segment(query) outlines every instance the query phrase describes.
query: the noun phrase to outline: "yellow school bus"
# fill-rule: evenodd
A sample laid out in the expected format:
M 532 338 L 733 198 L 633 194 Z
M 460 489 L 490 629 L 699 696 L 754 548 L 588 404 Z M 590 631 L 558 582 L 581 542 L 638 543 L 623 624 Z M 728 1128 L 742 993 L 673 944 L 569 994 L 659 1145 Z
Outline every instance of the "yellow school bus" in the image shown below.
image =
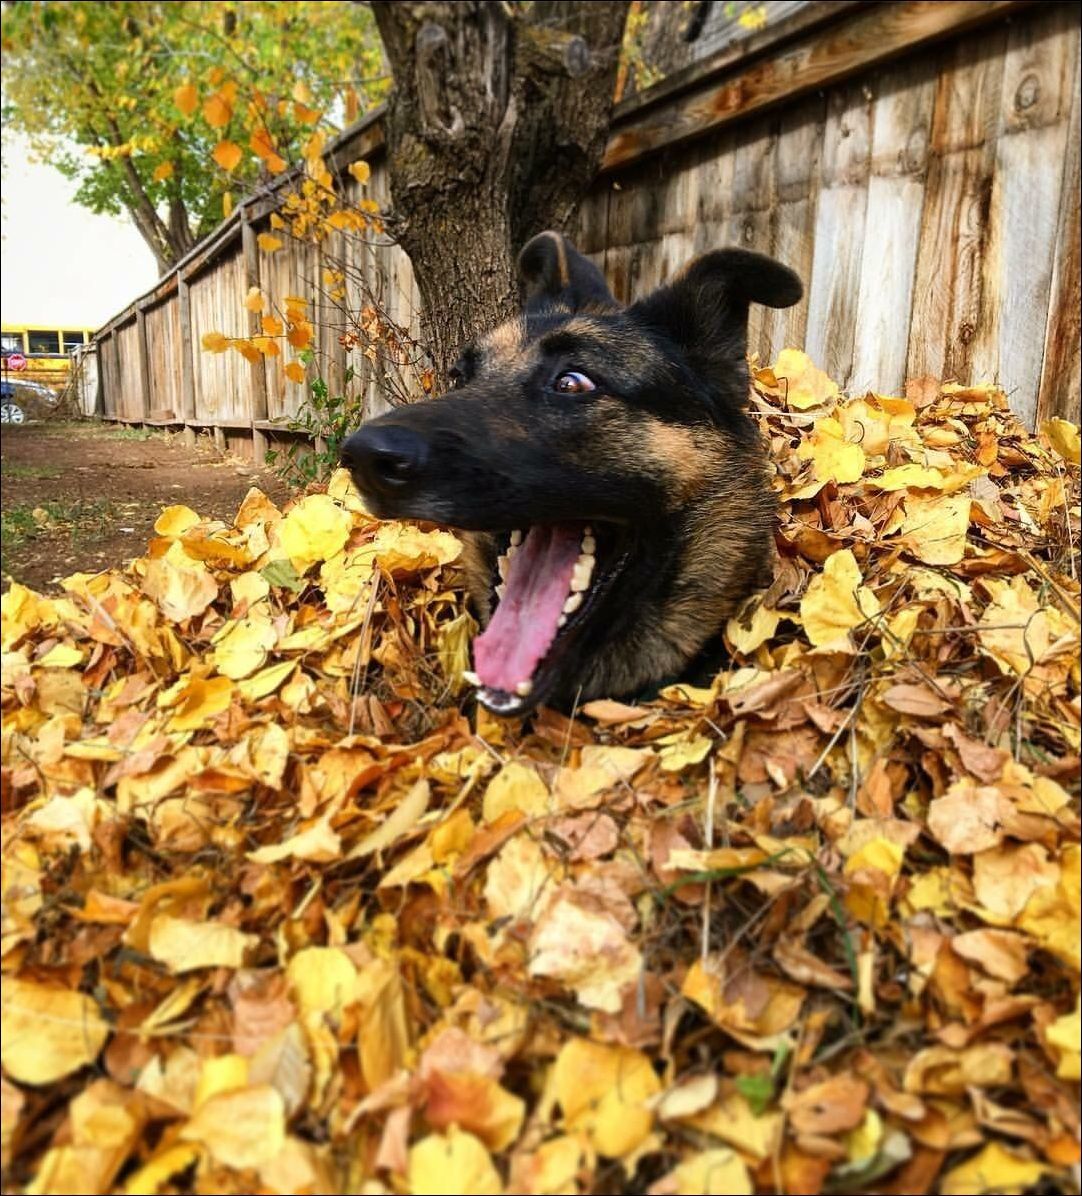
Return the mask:
M 70 353 L 76 347 L 91 342 L 94 330 L 69 326 L 55 327 L 4 323 L 0 329 L 0 343 L 4 376 L 12 380 L 20 378 L 53 386 L 62 385 L 67 379 L 71 365 Z M 18 372 L 8 369 L 8 357 L 16 353 L 26 359 L 26 367 Z

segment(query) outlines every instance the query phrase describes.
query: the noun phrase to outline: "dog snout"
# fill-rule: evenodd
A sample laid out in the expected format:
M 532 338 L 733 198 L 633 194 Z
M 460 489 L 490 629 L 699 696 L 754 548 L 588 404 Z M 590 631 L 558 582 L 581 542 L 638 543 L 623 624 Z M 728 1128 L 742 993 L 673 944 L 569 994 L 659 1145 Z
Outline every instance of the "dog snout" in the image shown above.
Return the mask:
M 343 444 L 340 454 L 342 464 L 351 471 L 359 489 L 383 495 L 398 492 L 417 482 L 428 461 L 429 447 L 425 438 L 417 431 L 398 425 L 385 425 L 371 424 L 352 434 Z

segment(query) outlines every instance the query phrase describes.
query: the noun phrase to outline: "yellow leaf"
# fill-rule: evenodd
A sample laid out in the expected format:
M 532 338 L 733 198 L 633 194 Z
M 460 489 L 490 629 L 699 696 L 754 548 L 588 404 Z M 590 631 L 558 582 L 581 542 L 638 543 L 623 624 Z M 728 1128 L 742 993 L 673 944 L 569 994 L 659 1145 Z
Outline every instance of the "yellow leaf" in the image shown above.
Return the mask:
M 469 1193 L 473 1196 L 496 1196 L 505 1190 L 487 1149 L 477 1137 L 453 1126 L 445 1133 L 431 1134 L 413 1145 L 409 1152 L 407 1187 L 414 1196 L 444 1196 L 449 1192 Z
M 109 1035 L 110 1027 L 99 1013 L 97 1003 L 89 996 L 80 992 L 5 976 L 0 1014 L 0 1059 L 6 1073 L 20 1083 L 39 1085 L 51 1084 L 95 1061 Z
M 276 212 L 272 212 L 269 217 L 269 222 L 272 228 L 279 231 L 286 229 L 286 223 L 280 215 Z
M 1042 422 L 1040 432 L 1046 436 L 1055 451 L 1068 462 L 1077 466 L 1082 462 L 1082 429 L 1077 425 L 1061 418 L 1055 418 Z
M 863 585 L 859 567 L 851 550 L 843 549 L 829 556 L 820 575 L 813 577 L 800 604 L 800 615 L 808 638 L 815 647 L 829 647 L 849 652 L 857 651 L 850 633 L 878 614 L 880 605 L 873 592 Z
M 607 1157 L 622 1157 L 630 1154 L 646 1140 L 654 1123 L 650 1102 L 663 1088 L 647 1057 L 638 1051 L 623 1047 L 604 1045 L 580 1038 L 571 1038 L 560 1050 L 553 1068 L 553 1090 L 563 1110 L 567 1129 L 584 1135 L 596 1151 Z
M 300 950 L 292 957 L 285 971 L 302 1014 L 332 1012 L 338 1017 L 344 1008 L 356 1001 L 357 969 L 347 954 L 339 948 L 321 947 L 308 947 Z
M 506 812 L 520 812 L 531 818 L 543 816 L 547 812 L 550 800 L 548 790 L 536 771 L 528 765 L 512 760 L 503 766 L 491 780 L 485 793 L 483 805 L 483 816 L 486 822 L 493 823 Z
M 1062 1016 L 1048 1026 L 1045 1031 L 1046 1042 L 1058 1053 L 1057 1077 L 1067 1080 L 1079 1080 L 1082 1066 L 1082 998 L 1076 997 L 1074 1013 Z
M 219 922 L 203 922 L 161 914 L 151 921 L 148 947 L 151 957 L 163 963 L 175 974 L 206 967 L 243 967 L 246 951 L 258 944 L 258 936 L 243 933 L 235 928 Z
M 745 1163 L 735 1151 L 727 1148 L 716 1148 L 699 1152 L 678 1165 L 659 1183 L 665 1185 L 663 1190 L 672 1192 L 679 1196 L 752 1196 L 754 1189 Z
M 230 340 L 220 332 L 213 331 L 203 334 L 201 340 L 202 346 L 205 350 L 216 353 L 224 352 L 229 348 Z
M 173 162 L 162 162 L 154 170 L 152 174 L 153 180 L 158 182 L 166 180 L 173 176 L 175 169 Z
M 302 384 L 305 380 L 305 368 L 302 362 L 295 360 L 287 363 L 284 367 L 285 376 L 291 381 L 297 384 Z
M 178 539 L 200 522 L 200 517 L 197 512 L 182 504 L 178 504 L 163 509 L 154 524 L 154 530 L 161 536 L 173 539 Z
M 208 660 L 222 675 L 237 680 L 247 677 L 265 664 L 268 652 L 275 644 L 278 638 L 269 614 L 262 612 L 250 613 L 241 619 L 227 621 L 213 638 L 214 650 Z
M 212 152 L 213 159 L 222 169 L 228 172 L 233 171 L 240 162 L 243 157 L 241 147 L 231 140 L 222 140 L 217 144 Z
M 837 384 L 813 364 L 810 358 L 800 350 L 785 348 L 779 355 L 773 369 L 789 408 L 802 411 L 815 406 L 820 406 L 838 397 L 839 391 Z
M 260 233 L 257 237 L 257 242 L 259 247 L 263 252 L 270 253 L 275 252 L 281 248 L 283 243 L 281 239 L 269 233 Z
M 173 731 L 195 730 L 207 725 L 219 714 L 228 709 L 232 697 L 233 683 L 228 677 L 218 677 L 207 680 L 191 675 L 179 690 L 179 702 L 168 726 Z
M 222 197 L 222 212 L 223 218 L 228 218 L 232 213 L 234 206 L 234 201 L 232 191 L 224 191 Z
M 765 606 L 757 605 L 749 619 L 736 617 L 728 621 L 725 634 L 733 648 L 747 656 L 773 636 L 782 617 L 782 613 Z
M 195 87 L 190 83 L 178 87 L 174 92 L 174 104 L 185 117 L 191 116 L 199 105 L 198 93 Z
M 352 529 L 352 516 L 326 494 L 315 494 L 304 497 L 293 505 L 279 526 L 280 543 L 298 574 L 303 574 L 313 565 L 332 557 L 344 547 Z
M 266 301 L 265 297 L 258 286 L 250 286 L 245 297 L 244 305 L 247 310 L 253 313 L 261 313 L 264 309 Z
M 967 487 L 970 482 L 987 472 L 979 466 L 960 463 L 955 469 L 946 473 L 941 469 L 913 463 L 885 470 L 880 477 L 867 480 L 869 486 L 886 491 L 905 489 L 934 489 L 950 494 Z
M 281 1150 L 285 1141 L 285 1110 L 282 1097 L 274 1087 L 266 1084 L 219 1094 L 206 1101 L 179 1133 L 182 1139 L 201 1143 L 220 1165 L 237 1169 L 258 1168 L 272 1161 Z
M 342 853 L 340 837 L 330 826 L 327 818 L 321 818 L 312 825 L 280 843 L 267 846 L 248 853 L 248 858 L 257 863 L 270 864 L 286 859 L 298 859 L 327 862 L 340 858 Z
M 150 559 L 146 566 L 142 586 L 143 592 L 155 601 L 163 614 L 173 622 L 182 622 L 203 612 L 218 595 L 218 585 L 213 575 L 202 563 L 186 557 L 183 564 L 167 556 Z
M 356 182 L 363 186 L 369 181 L 371 172 L 370 167 L 368 162 L 363 160 L 357 160 L 348 167 L 349 172 Z
M 905 501 L 905 514 L 899 531 L 908 543 L 908 548 L 912 555 L 926 564 L 939 565 L 958 564 L 964 557 L 972 503 L 966 495 L 941 496 L 935 495 L 926 497 L 910 494 Z
M 182 1143 L 178 1142 L 156 1153 L 128 1179 L 123 1189 L 124 1196 L 155 1196 L 173 1178 L 189 1168 L 200 1157 L 201 1149 L 194 1143 Z
M 1016 1193 L 1037 1186 L 1050 1169 L 1048 1165 L 1022 1157 L 1008 1150 L 998 1142 L 992 1142 L 968 1160 L 949 1171 L 942 1179 L 938 1190 L 944 1196 L 982 1196 L 995 1193 Z
M 861 478 L 866 461 L 865 454 L 860 445 L 846 442 L 841 424 L 834 417 L 825 417 L 817 421 L 809 438 L 803 441 L 798 448 L 797 455 L 800 459 L 812 461 L 814 480 L 793 491 L 793 499 L 813 497 L 828 481 L 840 484 L 855 482 Z
M 215 129 L 222 128 L 229 124 L 233 114 L 232 104 L 221 91 L 210 96 L 203 104 L 203 115 L 208 124 Z
M 382 824 L 365 837 L 351 849 L 348 859 L 354 860 L 389 847 L 414 826 L 427 809 L 430 799 L 430 788 L 427 780 L 419 779 L 409 790 Z

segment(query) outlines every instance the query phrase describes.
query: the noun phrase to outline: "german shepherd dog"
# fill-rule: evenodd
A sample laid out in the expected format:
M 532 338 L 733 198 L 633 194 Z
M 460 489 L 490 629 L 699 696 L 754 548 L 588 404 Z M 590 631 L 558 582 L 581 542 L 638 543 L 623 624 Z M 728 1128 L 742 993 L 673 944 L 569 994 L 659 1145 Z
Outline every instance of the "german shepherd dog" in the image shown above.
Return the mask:
M 682 673 L 751 591 L 770 575 L 774 504 L 761 436 L 745 410 L 750 386 L 746 356 L 748 307 L 752 301 L 780 308 L 797 303 L 803 290 L 794 272 L 767 257 L 734 247 L 701 255 L 657 291 L 625 308 L 613 298 L 599 269 L 556 232 L 533 237 L 518 257 L 525 296 L 523 313 L 467 346 L 452 372 L 453 394 L 395 410 L 367 423 L 344 443 L 341 456 L 376 516 L 434 521 L 464 531 L 467 590 L 484 630 L 474 642 L 474 682 L 480 702 L 499 715 L 520 715 L 542 701 L 567 706 L 580 699 L 627 696 Z

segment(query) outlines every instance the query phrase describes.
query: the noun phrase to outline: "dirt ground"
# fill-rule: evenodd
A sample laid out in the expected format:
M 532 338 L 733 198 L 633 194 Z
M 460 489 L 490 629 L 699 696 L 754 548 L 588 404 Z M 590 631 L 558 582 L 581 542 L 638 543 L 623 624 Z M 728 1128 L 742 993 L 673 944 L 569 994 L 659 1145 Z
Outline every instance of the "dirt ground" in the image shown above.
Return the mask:
M 92 423 L 35 423 L 4 427 L 0 443 L 0 512 L 2 516 L 2 576 L 5 591 L 13 580 L 43 590 L 53 589 L 58 579 L 78 571 L 94 571 L 142 554 L 153 533 L 153 524 L 162 506 L 184 503 L 206 517 L 231 518 L 249 488 L 256 485 L 280 502 L 290 491 L 270 470 L 216 451 L 207 436 L 194 450 L 185 445 L 179 435 Z

